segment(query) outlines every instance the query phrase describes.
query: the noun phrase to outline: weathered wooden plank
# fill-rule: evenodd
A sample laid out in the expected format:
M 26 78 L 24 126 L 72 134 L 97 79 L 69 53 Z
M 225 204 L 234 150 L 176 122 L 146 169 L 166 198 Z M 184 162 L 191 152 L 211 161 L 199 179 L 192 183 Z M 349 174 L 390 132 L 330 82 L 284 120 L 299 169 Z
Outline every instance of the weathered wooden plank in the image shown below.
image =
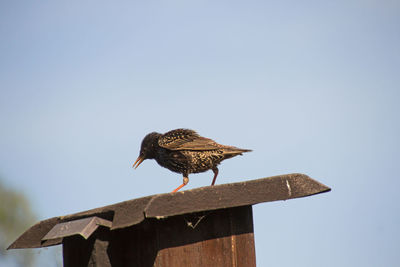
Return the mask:
M 263 202 L 268 202 L 303 197 L 329 191 L 329 188 L 305 175 L 301 174 L 291 174 L 253 180 L 244 182 L 205 187 L 174 193 L 176 194 L 165 194 L 155 195 L 144 210 L 147 218 L 152 217 L 165 217 L 206 210 L 211 210 L 248 205 L 252 205 Z
M 249 267 L 256 266 L 252 214 L 252 210 L 251 206 L 245 206 L 214 211 L 207 213 L 202 213 L 191 217 L 179 216 L 167 223 L 167 232 L 165 227 L 158 235 L 159 245 L 160 249 L 154 263 L 154 267 L 171 266 L 244 266 Z M 178 223 L 183 218 L 184 222 Z
M 80 235 L 86 239 L 101 225 L 110 228 L 113 222 L 94 216 L 90 217 L 62 223 L 55 225 L 41 240 L 52 240 L 74 235 Z

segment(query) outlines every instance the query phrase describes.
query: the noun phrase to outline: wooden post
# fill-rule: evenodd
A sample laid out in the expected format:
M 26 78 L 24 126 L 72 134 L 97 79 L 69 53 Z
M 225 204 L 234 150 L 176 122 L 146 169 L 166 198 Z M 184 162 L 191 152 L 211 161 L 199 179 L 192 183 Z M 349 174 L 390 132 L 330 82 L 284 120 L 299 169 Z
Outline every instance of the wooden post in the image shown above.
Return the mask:
M 240 266 L 251 267 L 256 266 L 252 214 L 252 206 L 239 207 L 175 216 L 164 219 L 151 219 L 140 224 L 114 231 L 101 227 L 87 240 L 79 236 L 64 237 L 63 244 L 64 267 L 82 267 L 139 266 L 148 267 L 153 266 L 157 267 L 166 266 Z
M 64 267 L 84 267 L 137 266 L 141 267 L 210 266 L 250 267 L 255 266 L 255 255 L 252 210 L 253 204 L 304 197 L 330 191 L 330 188 L 303 174 L 289 174 L 236 183 L 204 187 L 173 193 L 169 193 L 143 197 L 73 214 L 51 218 L 37 223 L 29 229 L 10 245 L 8 249 L 44 247 L 63 244 Z

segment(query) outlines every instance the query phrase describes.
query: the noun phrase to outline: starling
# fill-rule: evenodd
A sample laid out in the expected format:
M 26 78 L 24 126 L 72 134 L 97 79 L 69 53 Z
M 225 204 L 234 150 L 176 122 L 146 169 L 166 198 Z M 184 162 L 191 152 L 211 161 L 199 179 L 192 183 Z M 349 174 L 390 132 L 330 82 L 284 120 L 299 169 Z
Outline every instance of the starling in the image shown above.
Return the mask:
M 214 175 L 211 186 L 215 183 L 218 173 L 217 165 L 224 160 L 239 155 L 243 153 L 252 151 L 248 149 L 242 149 L 232 146 L 227 146 L 219 144 L 208 138 L 202 137 L 195 131 L 188 129 L 175 129 L 163 134 L 153 132 L 145 136 L 141 144 L 140 154 L 132 166 L 136 169 L 145 159 L 155 159 L 159 165 L 175 172 L 183 174 L 183 183 L 172 192 L 176 192 L 189 182 L 188 174 L 193 173 L 197 173 L 204 172 L 211 169 L 214 173 Z

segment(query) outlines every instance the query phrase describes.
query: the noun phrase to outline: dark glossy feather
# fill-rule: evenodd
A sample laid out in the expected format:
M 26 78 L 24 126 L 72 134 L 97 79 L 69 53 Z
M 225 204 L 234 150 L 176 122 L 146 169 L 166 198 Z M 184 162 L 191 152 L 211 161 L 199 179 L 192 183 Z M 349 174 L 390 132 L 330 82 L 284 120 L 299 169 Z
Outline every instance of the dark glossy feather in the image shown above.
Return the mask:
M 240 149 L 233 146 L 228 146 L 222 145 L 217 143 L 211 139 L 199 136 L 195 131 L 187 129 L 177 129 L 168 132 L 161 136 L 158 141 L 159 146 L 171 150 L 187 150 L 202 151 L 222 149 L 228 154 L 239 154 L 243 152 L 248 152 L 252 150 Z

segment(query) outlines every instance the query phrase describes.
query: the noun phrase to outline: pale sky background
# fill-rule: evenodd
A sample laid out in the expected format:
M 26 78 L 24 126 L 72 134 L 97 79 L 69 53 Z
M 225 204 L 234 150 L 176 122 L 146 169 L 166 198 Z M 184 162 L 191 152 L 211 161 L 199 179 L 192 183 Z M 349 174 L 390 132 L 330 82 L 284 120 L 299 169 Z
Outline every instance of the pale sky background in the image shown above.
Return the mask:
M 180 127 L 190 128 L 223 144 L 253 149 L 252 153 L 222 162 L 217 183 L 222 184 L 296 172 L 304 173 L 332 188 L 331 192 L 307 198 L 254 205 L 254 219 L 257 266 L 398 266 L 400 246 L 399 172 L 400 136 L 400 1 L 93 1 L 50 1 L 1 1 L 0 9 L 0 177 L 8 186 L 27 194 L 39 220 L 73 213 L 148 195 L 169 192 L 182 182 L 181 176 L 158 166 L 155 161 L 145 161 L 136 171 L 130 167 L 138 155 L 141 139 L 151 131 L 165 132 Z M 187 189 L 210 185 L 213 174 L 209 172 L 191 175 Z M 38 266 L 52 266 L 50 249 L 40 249 Z

